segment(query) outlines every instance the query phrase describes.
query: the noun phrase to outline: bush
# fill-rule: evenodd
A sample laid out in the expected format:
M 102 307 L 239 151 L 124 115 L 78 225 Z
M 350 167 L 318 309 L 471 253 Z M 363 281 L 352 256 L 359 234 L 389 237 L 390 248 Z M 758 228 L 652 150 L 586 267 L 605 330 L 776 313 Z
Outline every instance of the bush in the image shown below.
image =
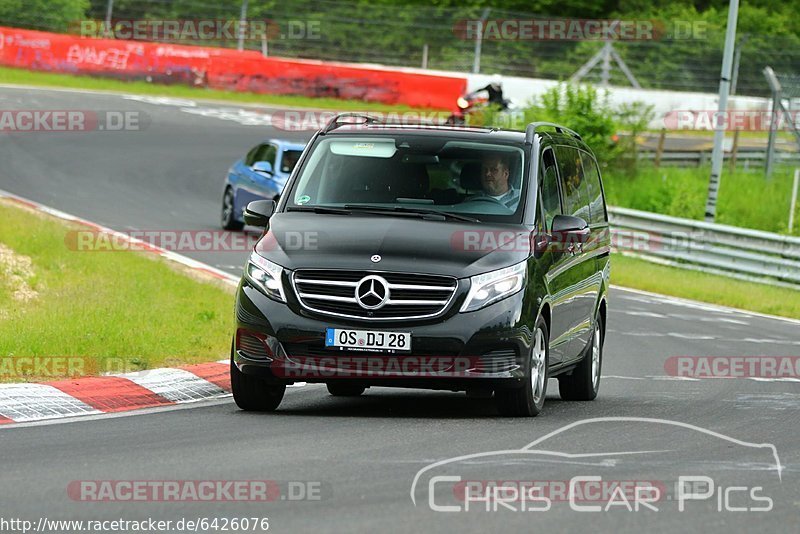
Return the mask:
M 645 130 L 653 115 L 652 107 L 639 102 L 625 104 L 615 109 L 610 104 L 607 92 L 600 93 L 596 88 L 590 85 L 579 85 L 561 84 L 550 89 L 519 112 L 513 121 L 515 127 L 519 128 L 530 122 L 543 121 L 561 124 L 580 133 L 583 139 L 595 154 L 601 166 L 632 175 L 636 168 L 636 136 Z M 509 122 L 500 113 L 498 108 L 483 111 L 480 115 L 470 117 L 473 124 L 504 126 Z M 630 134 L 620 138 L 616 137 L 618 132 Z

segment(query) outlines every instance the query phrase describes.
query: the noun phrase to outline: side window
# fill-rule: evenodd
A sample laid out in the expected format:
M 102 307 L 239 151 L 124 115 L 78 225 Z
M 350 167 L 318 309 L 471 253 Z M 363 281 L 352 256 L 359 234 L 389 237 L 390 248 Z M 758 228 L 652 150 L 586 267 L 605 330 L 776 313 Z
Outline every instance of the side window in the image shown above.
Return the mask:
M 561 213 L 561 205 L 558 188 L 558 173 L 554 154 L 552 149 L 546 148 L 542 154 L 542 167 L 541 193 L 543 213 L 545 225 L 545 231 L 549 231 L 552 227 L 552 221 L 555 216 Z
M 589 154 L 585 152 L 581 152 L 584 171 L 584 178 L 588 187 L 588 193 L 590 208 L 590 224 L 603 224 L 607 222 L 607 217 L 606 210 L 603 199 L 599 170 L 595 159 Z
M 263 144 L 258 152 L 257 156 L 255 161 L 265 161 L 271 163 L 274 169 L 276 157 L 277 151 L 275 146 L 271 144 Z
M 245 166 L 251 167 L 257 160 L 256 158 L 260 149 L 262 148 L 262 145 L 258 145 L 249 151 L 245 157 L 244 162 Z
M 580 217 L 580 212 L 585 203 L 581 197 L 581 182 L 583 182 L 583 167 L 581 164 L 581 157 L 577 150 L 571 147 L 565 146 L 556 147 L 556 158 L 558 161 L 558 171 L 561 176 L 561 193 L 564 199 L 564 214 Z

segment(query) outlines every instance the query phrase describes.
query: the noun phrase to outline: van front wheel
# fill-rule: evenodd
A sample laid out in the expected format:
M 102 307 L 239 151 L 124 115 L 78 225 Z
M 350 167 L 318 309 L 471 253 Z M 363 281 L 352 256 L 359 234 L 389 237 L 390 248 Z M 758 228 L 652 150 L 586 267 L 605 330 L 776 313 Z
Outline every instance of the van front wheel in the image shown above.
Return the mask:
M 547 326 L 541 315 L 537 320 L 533 341 L 525 371 L 526 379 L 523 387 L 511 389 L 498 389 L 495 393 L 496 401 L 499 412 L 504 416 L 521 417 L 532 417 L 538 415 L 542 410 L 545 400 L 549 370 L 549 336 Z
M 248 375 L 241 372 L 231 357 L 230 377 L 233 397 L 236 404 L 239 408 L 245 411 L 272 412 L 276 410 L 284 397 L 286 386 L 282 384 L 272 384 L 257 376 Z

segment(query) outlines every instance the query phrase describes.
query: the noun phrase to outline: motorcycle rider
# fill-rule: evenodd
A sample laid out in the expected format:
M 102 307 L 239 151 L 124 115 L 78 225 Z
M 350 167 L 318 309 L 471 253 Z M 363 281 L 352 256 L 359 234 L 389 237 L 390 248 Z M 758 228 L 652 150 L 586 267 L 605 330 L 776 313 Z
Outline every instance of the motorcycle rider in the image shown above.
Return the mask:
M 477 90 L 478 91 L 486 91 L 488 94 L 488 103 L 500 106 L 504 110 L 508 109 L 508 102 L 503 98 L 502 77 L 498 74 L 494 74 L 491 78 L 490 83 L 484 87 Z

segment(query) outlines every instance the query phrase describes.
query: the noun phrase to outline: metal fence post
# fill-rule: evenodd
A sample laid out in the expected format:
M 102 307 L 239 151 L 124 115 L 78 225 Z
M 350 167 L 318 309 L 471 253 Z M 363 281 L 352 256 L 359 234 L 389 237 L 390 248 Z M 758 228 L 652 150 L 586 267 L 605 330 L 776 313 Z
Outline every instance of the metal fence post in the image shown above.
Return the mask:
M 482 13 L 481 18 L 478 25 L 479 33 L 476 39 L 474 51 L 474 59 L 472 72 L 476 74 L 480 72 L 482 45 L 484 26 L 488 17 L 490 12 L 490 8 L 485 8 Z
M 740 39 L 736 47 L 734 55 L 734 64 L 731 85 L 730 94 L 735 95 L 737 90 L 738 80 L 742 49 L 744 46 L 748 38 L 748 34 L 743 34 Z
M 244 48 L 245 28 L 247 16 L 248 6 L 248 0 L 243 0 L 241 9 L 239 25 L 238 39 L 237 50 L 241 52 Z
M 705 210 L 705 221 L 714 222 L 716 215 L 716 205 L 720 186 L 724 153 L 723 152 L 723 145 L 725 130 L 728 126 L 728 122 L 726 118 L 728 100 L 729 96 L 735 39 L 738 15 L 739 0 L 730 0 L 729 7 L 719 87 L 718 110 L 722 122 L 717 123 L 714 134 L 714 145 L 712 155 L 711 170 Z
M 798 193 L 798 187 L 800 180 L 800 168 L 796 168 L 794 175 L 792 192 L 792 196 L 790 204 L 790 208 L 788 228 L 789 233 L 791 234 L 793 230 L 794 219 L 794 215 L 796 208 L 797 199 Z
M 775 148 L 775 142 L 780 118 L 781 101 L 780 103 L 782 87 L 772 68 L 768 66 L 764 68 L 763 72 L 770 86 L 772 93 L 772 109 L 765 165 L 765 173 L 767 178 L 770 178 L 772 173 Z
M 111 30 L 111 24 L 113 12 L 113 6 L 114 0 L 108 0 L 107 4 L 105 22 L 106 27 L 105 28 L 105 32 L 107 37 L 112 36 L 110 35 L 114 33 Z

